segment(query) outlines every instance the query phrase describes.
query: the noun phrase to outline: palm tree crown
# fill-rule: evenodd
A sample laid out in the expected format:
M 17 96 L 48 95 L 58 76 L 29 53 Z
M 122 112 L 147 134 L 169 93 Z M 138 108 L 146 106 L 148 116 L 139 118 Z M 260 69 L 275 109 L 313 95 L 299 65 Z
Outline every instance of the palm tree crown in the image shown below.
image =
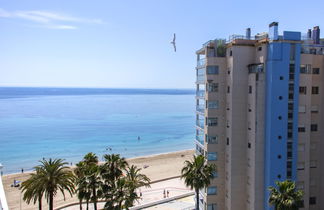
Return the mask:
M 295 183 L 289 180 L 288 180 L 281 182 L 277 181 L 276 184 L 277 187 L 273 187 L 271 186 L 269 187 L 270 195 L 269 200 L 269 204 L 274 206 L 276 210 L 297 210 L 300 203 L 302 199 L 303 194 L 302 191 L 296 190 Z
M 206 162 L 205 157 L 201 155 L 197 155 L 199 156 L 194 156 L 194 157 L 193 161 L 189 161 L 187 160 L 185 161 L 185 165 L 182 169 L 181 174 L 181 178 L 184 179 L 185 184 L 192 189 L 195 189 L 196 193 L 196 201 L 197 209 L 199 209 L 199 190 L 209 186 L 210 182 L 213 177 L 213 172 L 217 171 L 216 170 L 216 166 L 213 164 L 208 165 Z
M 65 199 L 65 192 L 67 191 L 71 196 L 74 192 L 74 177 L 72 173 L 66 165 L 69 164 L 61 159 L 50 159 L 48 160 L 44 159 L 40 162 L 41 164 L 35 167 L 36 174 L 32 175 L 29 179 L 22 183 L 22 187 L 25 192 L 24 195 L 27 201 L 31 199 L 28 193 L 33 192 L 35 196 L 38 195 L 40 200 L 43 194 L 49 203 L 49 209 L 53 210 L 53 200 L 59 190 L 63 195 Z M 35 197 L 33 198 L 35 202 Z

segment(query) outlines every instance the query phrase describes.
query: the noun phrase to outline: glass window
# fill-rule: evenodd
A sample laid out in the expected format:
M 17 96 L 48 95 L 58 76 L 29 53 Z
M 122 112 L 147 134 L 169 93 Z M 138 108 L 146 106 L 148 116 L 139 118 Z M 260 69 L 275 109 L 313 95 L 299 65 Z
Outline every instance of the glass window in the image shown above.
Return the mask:
M 207 125 L 210 126 L 217 126 L 218 123 L 218 119 L 216 118 L 207 118 Z
M 208 82 L 207 87 L 208 92 L 218 92 L 218 83 L 209 83 Z
M 299 106 L 299 113 L 305 113 L 306 111 L 306 106 Z
M 317 131 L 318 129 L 318 128 L 317 124 L 311 124 L 311 131 Z
M 207 209 L 208 210 L 217 210 L 217 204 L 208 204 Z
M 217 153 L 215 152 L 208 152 L 207 157 L 208 160 L 213 161 L 217 160 Z
M 317 168 L 317 161 L 310 161 L 310 168 Z
M 298 132 L 305 132 L 305 127 L 304 126 L 300 126 L 299 128 L 298 126 Z
M 219 105 L 218 101 L 208 101 L 208 108 L 211 109 L 218 109 L 218 105 Z
M 248 91 L 250 95 L 252 92 L 252 86 L 249 86 L 249 91 Z
M 313 105 L 312 107 L 311 105 L 311 113 L 317 113 L 318 111 L 318 106 L 317 105 Z
M 217 193 L 217 187 L 208 187 L 207 190 L 207 194 L 210 195 L 216 195 Z
M 309 204 L 312 205 L 316 204 L 316 197 L 310 197 L 309 200 Z
M 315 74 L 319 74 L 320 73 L 320 69 L 318 68 L 313 68 L 313 69 L 312 73 Z
M 218 137 L 216 136 L 207 136 L 207 140 L 208 144 L 217 144 L 218 142 Z
M 301 65 L 300 68 L 300 73 L 305 74 L 310 74 L 311 72 L 311 65 L 309 64 L 305 64 L 307 65 Z
M 304 170 L 305 165 L 304 162 L 298 162 L 297 166 L 297 170 Z
M 213 171 L 212 173 L 212 177 L 215 178 L 219 177 L 218 176 L 218 175 L 217 171 Z
M 319 87 L 312 87 L 312 94 L 319 94 Z
M 207 74 L 219 74 L 219 67 L 217 66 L 207 66 Z
M 307 91 L 306 86 L 300 86 L 299 89 L 299 93 L 302 94 L 306 94 Z

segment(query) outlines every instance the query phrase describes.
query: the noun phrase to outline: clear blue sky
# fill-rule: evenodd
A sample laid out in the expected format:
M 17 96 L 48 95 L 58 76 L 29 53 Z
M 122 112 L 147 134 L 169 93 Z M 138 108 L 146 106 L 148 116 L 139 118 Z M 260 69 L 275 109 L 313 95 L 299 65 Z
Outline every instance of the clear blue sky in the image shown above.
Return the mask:
M 0 0 L 0 86 L 53 86 L 76 87 L 125 87 L 148 88 L 193 88 L 195 76 L 195 52 L 205 41 L 216 38 L 227 37 L 231 34 L 244 34 L 245 28 L 252 27 L 252 33 L 268 31 L 268 24 L 273 21 L 279 21 L 279 31 L 285 30 L 304 31 L 318 24 L 324 30 L 323 22 L 324 18 L 324 2 L 320 0 L 310 2 L 285 0 L 261 1 L 252 0 L 248 1 L 192 0 L 57 0 Z M 177 35 L 177 45 L 178 51 L 174 53 L 170 42 L 175 31 Z

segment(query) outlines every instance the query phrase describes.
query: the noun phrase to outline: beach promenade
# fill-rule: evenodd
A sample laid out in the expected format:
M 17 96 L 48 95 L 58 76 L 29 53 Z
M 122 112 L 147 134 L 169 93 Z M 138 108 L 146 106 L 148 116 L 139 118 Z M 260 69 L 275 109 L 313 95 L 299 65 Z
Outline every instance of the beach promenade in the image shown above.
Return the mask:
M 154 155 L 128 159 L 129 164 L 133 164 L 142 169 L 142 173 L 146 174 L 150 178 L 153 183 L 151 188 L 141 189 L 143 195 L 143 199 L 140 204 L 142 204 L 158 200 L 163 198 L 163 189 L 169 189 L 170 197 L 190 192 L 190 190 L 185 187 L 183 183 L 179 178 L 171 179 L 170 178 L 179 176 L 185 160 L 191 159 L 194 152 L 193 150 L 184 150 L 186 151 L 181 151 L 169 153 Z M 9 209 L 13 210 L 17 210 L 21 209 L 28 210 L 38 209 L 37 205 L 29 204 L 31 205 L 26 204 L 22 199 L 22 195 L 19 189 L 20 188 L 10 187 L 14 180 L 25 181 L 30 175 L 30 173 L 20 174 L 6 175 L 2 177 L 4 188 L 8 203 Z M 58 194 L 54 201 L 54 208 L 56 209 L 65 205 L 78 202 L 77 198 L 66 195 L 65 201 L 61 194 Z M 43 209 L 49 208 L 47 202 L 43 199 Z M 156 182 L 160 180 L 166 180 L 161 182 Z

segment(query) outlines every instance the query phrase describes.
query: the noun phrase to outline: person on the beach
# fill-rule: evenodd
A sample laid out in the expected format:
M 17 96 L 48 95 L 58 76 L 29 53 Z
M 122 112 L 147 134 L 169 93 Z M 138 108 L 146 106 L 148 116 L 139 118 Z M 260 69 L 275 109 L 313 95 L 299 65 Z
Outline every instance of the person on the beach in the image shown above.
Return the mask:
M 163 193 L 164 198 L 166 198 L 166 192 L 164 188 Z
M 169 197 L 169 191 L 167 189 L 167 197 Z
M 24 169 L 22 167 L 21 172 L 22 173 L 24 173 Z

